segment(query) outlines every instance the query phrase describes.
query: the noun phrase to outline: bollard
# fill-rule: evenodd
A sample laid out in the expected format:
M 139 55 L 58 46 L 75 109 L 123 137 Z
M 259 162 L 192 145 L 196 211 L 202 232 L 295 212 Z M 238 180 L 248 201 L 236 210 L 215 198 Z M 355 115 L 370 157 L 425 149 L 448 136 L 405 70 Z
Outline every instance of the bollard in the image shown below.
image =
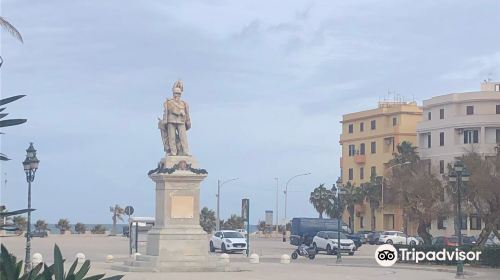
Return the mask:
M 32 257 L 32 261 L 33 267 L 43 262 L 43 258 L 41 254 L 39 253 L 34 253 Z
M 249 263 L 252 264 L 259 264 L 260 260 L 259 255 L 258 255 L 254 253 L 255 254 L 251 254 L 249 258 Z
M 225 264 L 229 264 L 230 262 L 230 256 L 228 254 L 224 253 L 220 255 L 219 259 L 220 263 Z
M 136 260 L 137 260 L 137 257 L 142 255 L 139 253 L 133 253 L 132 256 L 133 259 Z
M 84 254 L 82 253 L 77 253 L 75 257 L 77 260 L 79 264 L 83 263 L 85 262 L 85 258 L 86 258 Z
M 107 255 L 106 258 L 106 263 L 111 263 L 115 260 L 114 259 L 113 255 Z
M 281 257 L 281 261 L 280 259 L 281 264 L 290 264 L 290 256 L 286 254 L 283 254 Z

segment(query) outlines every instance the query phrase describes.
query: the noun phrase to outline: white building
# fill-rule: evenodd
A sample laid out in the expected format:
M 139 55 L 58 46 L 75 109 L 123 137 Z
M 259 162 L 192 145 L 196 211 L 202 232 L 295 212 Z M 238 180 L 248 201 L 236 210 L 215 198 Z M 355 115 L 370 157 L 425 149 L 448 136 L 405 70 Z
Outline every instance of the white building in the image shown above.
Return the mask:
M 430 160 L 432 171 L 438 174 L 444 174 L 448 172 L 447 164 L 454 164 L 456 159 L 468 151 L 473 150 L 485 156 L 496 154 L 495 148 L 500 141 L 500 82 L 483 82 L 480 91 L 473 92 L 455 93 L 435 97 L 423 101 L 423 119 L 417 126 L 417 137 L 418 151 L 421 158 Z M 444 235 L 449 236 L 454 234 L 454 217 L 443 217 L 432 223 L 430 232 L 434 235 Z M 485 224 L 475 215 L 470 213 L 462 218 L 462 233 L 469 235 L 478 235 Z

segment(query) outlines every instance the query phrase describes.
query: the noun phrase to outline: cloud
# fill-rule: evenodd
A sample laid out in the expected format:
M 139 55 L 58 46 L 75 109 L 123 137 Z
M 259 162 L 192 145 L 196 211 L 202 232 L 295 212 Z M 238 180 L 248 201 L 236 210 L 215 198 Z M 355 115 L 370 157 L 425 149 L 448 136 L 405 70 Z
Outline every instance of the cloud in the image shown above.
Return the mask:
M 478 81 L 489 78 L 491 76 L 496 77 L 496 78 L 500 77 L 500 51 L 493 54 L 467 58 L 464 62 L 460 63 L 459 69 L 448 73 L 443 74 L 440 78 L 446 80 L 474 80 Z

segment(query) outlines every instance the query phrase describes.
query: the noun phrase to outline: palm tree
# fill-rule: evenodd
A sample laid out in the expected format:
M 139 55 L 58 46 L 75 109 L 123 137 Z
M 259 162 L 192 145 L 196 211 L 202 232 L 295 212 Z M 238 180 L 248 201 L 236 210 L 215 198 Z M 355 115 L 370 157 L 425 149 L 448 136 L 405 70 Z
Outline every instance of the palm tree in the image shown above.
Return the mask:
M 375 175 L 371 177 L 370 181 L 361 185 L 362 191 L 363 189 L 364 196 L 369 203 L 370 207 L 371 215 L 371 230 L 374 231 L 376 230 L 375 218 L 374 220 L 376 210 L 380 207 L 382 196 L 382 182 L 383 178 Z
M 389 165 L 393 165 L 406 163 L 409 162 L 413 163 L 418 161 L 419 157 L 417 151 L 416 152 L 417 147 L 413 146 L 412 142 L 404 141 L 402 143 L 397 145 L 397 154 L 394 154 L 394 158 L 389 161 Z
M 310 194 L 310 198 L 309 200 L 315 209 L 319 214 L 319 218 L 322 219 L 323 217 L 323 213 L 330 207 L 331 201 L 330 203 L 330 199 L 332 196 L 332 192 L 326 188 L 325 189 L 324 184 L 320 184 L 320 186 L 314 189 Z
M 117 204 L 113 207 L 114 206 L 110 206 L 110 212 L 114 214 L 112 216 L 113 225 L 112 232 L 110 235 L 115 236 L 116 234 L 116 229 L 117 219 L 123 221 L 123 219 L 124 209 L 122 208 Z
M 56 226 L 60 231 L 61 234 L 63 234 L 68 230 L 71 228 L 69 220 L 63 218 L 59 220 Z
M 4 18 L 0 16 L 0 24 L 1 28 L 5 30 L 22 43 L 23 43 L 23 39 L 22 36 L 18 30 Z
M 211 210 L 206 207 L 205 207 L 201 210 L 200 215 L 200 225 L 207 233 L 211 233 L 216 227 L 216 222 L 215 211 Z
M 40 219 L 36 221 L 35 225 L 34 225 L 36 230 L 41 231 L 46 231 L 48 228 L 48 226 L 46 222 L 45 221 L 45 220 Z
M 16 216 L 14 216 L 13 219 L 12 218 L 14 224 L 18 227 L 20 231 L 22 231 L 26 230 L 27 225 L 27 221 L 25 217 L 20 215 Z
M 364 198 L 364 196 L 363 192 L 361 188 L 356 186 L 350 182 L 349 182 L 342 188 L 345 192 L 341 197 L 343 203 L 347 209 L 347 210 L 349 214 L 349 226 L 352 232 L 354 232 L 354 218 L 355 206 L 363 202 Z

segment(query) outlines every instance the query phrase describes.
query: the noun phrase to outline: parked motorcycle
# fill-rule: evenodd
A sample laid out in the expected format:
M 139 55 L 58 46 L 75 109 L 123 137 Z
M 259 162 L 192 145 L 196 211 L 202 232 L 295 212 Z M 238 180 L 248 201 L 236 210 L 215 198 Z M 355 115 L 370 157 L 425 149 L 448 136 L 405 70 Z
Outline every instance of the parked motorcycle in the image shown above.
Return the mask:
M 314 248 L 310 248 L 310 247 L 304 244 L 302 244 L 291 254 L 291 258 L 295 260 L 296 258 L 297 260 L 298 256 L 303 256 L 308 258 L 311 260 L 313 260 L 315 258 L 316 252 Z

